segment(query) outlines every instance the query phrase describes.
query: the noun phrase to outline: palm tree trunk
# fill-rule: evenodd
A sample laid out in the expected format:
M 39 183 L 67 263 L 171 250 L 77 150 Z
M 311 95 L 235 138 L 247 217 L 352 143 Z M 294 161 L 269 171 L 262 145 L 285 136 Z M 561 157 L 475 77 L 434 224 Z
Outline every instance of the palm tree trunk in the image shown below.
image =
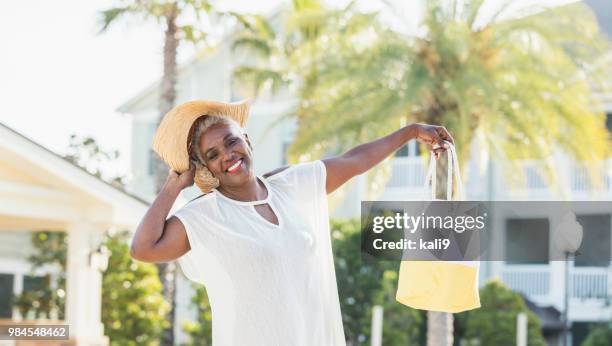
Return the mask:
M 177 35 L 177 27 L 176 23 L 177 13 L 176 3 L 172 3 L 168 8 L 165 18 L 166 22 L 165 39 L 163 50 L 163 74 L 160 87 L 160 95 L 158 107 L 159 115 L 157 122 L 158 127 L 163 116 L 174 106 L 176 97 L 177 68 L 176 64 L 177 50 L 179 42 Z M 159 278 L 163 285 L 163 292 L 165 299 L 170 303 L 170 310 L 167 317 L 170 323 L 170 327 L 165 331 L 161 341 L 161 346 L 174 346 L 174 340 L 175 300 L 175 277 L 176 267 L 174 262 L 157 264 Z M 168 174 L 168 168 L 163 161 L 157 159 L 155 177 L 156 191 L 160 191 Z
M 453 346 L 453 316 L 451 313 L 428 311 L 427 314 L 427 346 Z
M 427 312 L 427 346 L 453 346 L 453 315 L 449 313 L 430 311 Z M 436 177 L 437 181 L 436 199 L 446 200 L 447 169 L 449 164 L 447 155 L 442 154 L 437 163 Z

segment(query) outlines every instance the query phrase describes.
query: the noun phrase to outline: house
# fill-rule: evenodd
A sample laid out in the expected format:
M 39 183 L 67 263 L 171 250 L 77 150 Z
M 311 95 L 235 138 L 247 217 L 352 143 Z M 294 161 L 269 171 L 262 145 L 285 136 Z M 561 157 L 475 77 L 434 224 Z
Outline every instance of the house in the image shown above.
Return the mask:
M 70 324 L 70 342 L 61 344 L 80 345 L 109 345 L 101 320 L 101 302 L 102 274 L 106 259 L 104 254 L 98 250 L 103 233 L 112 227 L 128 229 L 134 229 L 148 208 L 148 203 L 140 198 L 109 184 L 42 146 L 0 123 L 0 326 L 38 324 Z M 33 248 L 30 240 L 31 232 L 48 231 L 66 232 L 68 237 L 66 300 L 65 321 L 53 316 L 46 320 L 35 320 L 30 316 L 21 316 L 17 309 L 12 309 L 13 294 L 19 294 L 40 282 L 40 275 L 49 273 L 54 276 L 59 268 L 41 268 L 38 272 L 30 273 L 31 266 L 27 259 Z
M 589 324 L 612 320 L 612 310 L 605 305 L 612 291 L 612 274 L 609 263 L 570 263 L 569 276 L 565 276 L 564 262 L 552 262 L 538 258 L 535 264 L 521 264 L 490 261 L 482 263 L 480 281 L 481 285 L 491 278 L 499 278 L 511 288 L 524 294 L 533 310 L 546 320 L 545 331 L 550 345 L 560 344 L 559 325 L 560 311 L 564 310 L 564 286 L 567 279 L 570 288 L 569 311 L 574 344 L 578 345 L 585 336 Z M 253 104 L 247 130 L 255 148 L 255 174 L 261 174 L 286 164 L 286 148 L 293 138 L 296 126 L 294 119 L 275 120 L 292 109 L 296 97 L 284 89 L 280 94 L 264 95 Z M 471 159 L 465 167 L 464 181 L 467 200 L 554 200 L 555 196 L 534 169 L 536 162 L 522 162 L 527 179 L 525 187 L 509 188 L 500 163 L 486 160 L 476 140 L 473 144 Z M 231 51 L 228 38 L 213 52 L 180 68 L 177 88 L 178 94 L 177 103 L 195 99 L 235 101 L 239 93 L 234 87 L 230 70 L 242 59 Z M 132 151 L 132 166 L 133 178 L 128 190 L 149 199 L 154 196 L 151 146 L 157 114 L 157 85 L 152 85 L 119 107 L 119 111 L 130 116 L 133 124 Z M 425 169 L 416 141 L 412 141 L 396 153 L 391 164 L 391 176 L 379 200 L 408 200 L 422 198 Z M 558 158 L 565 175 L 562 185 L 568 187 L 569 198 L 575 200 L 612 200 L 612 159 L 607 160 L 608 171 L 602 171 L 606 188 L 595 191 L 591 188 L 584 168 L 561 153 Z M 361 176 L 353 179 L 342 200 L 333 202 L 331 217 L 359 217 L 360 201 L 364 199 L 368 187 L 365 178 Z M 605 18 L 612 13 L 612 6 L 604 1 L 586 0 L 587 4 L 593 7 L 605 32 L 612 37 L 612 20 Z M 177 321 L 192 316 L 187 303 L 191 288 L 182 276 L 179 280 Z M 584 222 L 593 224 L 593 217 L 600 218 L 595 224 L 604 226 L 612 217 L 612 209 L 594 216 L 578 215 Z M 600 94 L 607 113 L 608 127 L 612 132 L 612 95 Z M 609 228 L 585 229 L 585 232 L 604 236 L 609 250 L 612 246 Z M 542 242 L 536 245 L 546 249 L 553 240 L 547 231 Z M 194 187 L 183 192 L 186 200 L 195 196 L 200 192 Z M 178 343 L 185 337 L 177 322 Z M 540 229 L 541 224 L 526 222 L 528 227 Z M 505 232 L 513 232 L 509 227 Z M 607 55 L 601 59 L 610 59 Z

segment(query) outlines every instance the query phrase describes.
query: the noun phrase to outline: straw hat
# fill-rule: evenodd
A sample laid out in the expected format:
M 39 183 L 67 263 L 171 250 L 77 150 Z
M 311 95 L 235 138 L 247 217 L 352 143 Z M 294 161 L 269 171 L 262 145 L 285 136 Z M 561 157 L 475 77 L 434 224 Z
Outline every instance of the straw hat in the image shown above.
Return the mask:
M 214 115 L 227 117 L 237 122 L 242 129 L 246 126 L 250 104 L 248 99 L 233 103 L 227 103 L 200 100 L 187 102 L 176 106 L 164 116 L 155 134 L 153 142 L 153 149 L 176 173 L 182 173 L 188 170 L 190 166 L 189 147 L 189 138 L 191 127 L 198 118 L 205 115 Z M 213 177 L 209 170 L 205 166 L 197 165 L 194 179 L 197 186 L 205 193 L 210 192 L 212 188 L 217 187 L 219 183 L 217 178 Z

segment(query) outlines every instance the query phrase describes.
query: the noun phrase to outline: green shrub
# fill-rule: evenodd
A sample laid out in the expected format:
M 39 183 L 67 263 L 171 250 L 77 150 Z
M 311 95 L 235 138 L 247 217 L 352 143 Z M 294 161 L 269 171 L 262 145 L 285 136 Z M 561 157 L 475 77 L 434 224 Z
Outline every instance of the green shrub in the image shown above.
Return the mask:
M 605 346 L 612 345 L 612 323 L 602 325 L 598 325 L 591 329 L 587 337 L 580 346 Z
M 519 313 L 526 313 L 528 318 L 528 346 L 546 346 L 545 340 L 541 332 L 541 323 L 538 317 L 529 310 L 520 294 L 511 290 L 498 281 L 494 280 L 489 282 L 480 290 L 481 308 L 455 315 L 460 328 L 463 332 L 463 338 L 466 345 L 483 345 L 512 346 L 516 345 L 516 331 L 517 317 Z
M 162 285 L 158 278 L 157 269 L 153 264 L 135 261 L 130 257 L 127 242 L 129 232 L 122 232 L 112 236 L 107 236 L 104 244 L 111 252 L 108 267 L 103 276 L 102 315 L 102 320 L 105 330 L 105 335 L 109 336 L 111 345 L 131 346 L 142 345 L 158 345 L 164 329 L 169 327 L 170 323 L 164 318 L 170 308 L 162 294 Z
M 197 284 L 192 284 L 195 289 L 195 293 L 192 297 L 191 302 L 196 308 L 197 312 L 197 321 L 185 321 L 182 325 L 184 331 L 189 334 L 191 338 L 191 342 L 183 343 L 182 346 L 207 346 L 212 345 L 212 313 L 206 290 L 204 286 Z

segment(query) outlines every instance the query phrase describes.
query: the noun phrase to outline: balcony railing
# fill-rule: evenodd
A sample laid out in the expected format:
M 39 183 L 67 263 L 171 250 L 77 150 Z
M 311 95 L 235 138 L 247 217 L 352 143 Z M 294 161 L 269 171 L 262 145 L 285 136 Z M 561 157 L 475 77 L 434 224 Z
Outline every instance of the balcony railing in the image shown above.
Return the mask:
M 571 296 L 577 298 L 587 298 L 604 299 L 608 297 L 610 293 L 609 286 L 610 278 L 610 270 L 607 268 L 573 268 L 570 275 L 570 284 Z
M 597 197 L 612 197 L 612 158 L 602 162 L 600 172 L 603 183 L 603 187 L 594 191 L 587 168 L 577 162 L 564 158 L 560 165 L 559 183 L 567 189 L 574 198 L 581 199 L 590 192 L 596 192 Z M 392 163 L 391 176 L 386 188 L 396 191 L 421 190 L 424 184 L 426 169 L 421 156 L 409 156 L 405 157 L 395 157 Z M 521 162 L 525 175 L 525 185 L 503 190 L 498 192 L 509 196 L 530 194 L 543 195 L 550 194 L 551 190 L 545 180 L 540 174 L 538 167 L 541 163 L 533 160 L 525 160 Z M 496 169 L 495 186 L 511 186 L 506 183 L 505 178 L 501 169 Z M 466 190 L 467 197 L 472 196 L 480 192 Z M 464 181 L 465 186 L 470 186 L 469 181 Z M 503 199 L 508 196 L 496 196 Z M 472 184 L 471 186 L 479 186 L 479 184 Z M 480 179 L 487 179 L 486 175 Z M 468 177 L 464 176 L 464 180 Z
M 502 281 L 511 289 L 523 293 L 529 297 L 534 298 L 542 298 L 549 294 L 551 289 L 551 285 L 563 285 L 562 273 L 564 269 L 558 268 L 558 272 L 554 272 L 549 265 L 505 265 L 502 270 Z M 612 293 L 612 272 L 611 267 L 571 267 L 569 273 L 569 280 L 570 297 L 578 299 L 608 299 Z
M 599 177 L 604 184 L 596 188 L 591 181 L 588 168 L 580 163 L 566 158 L 559 163 L 558 172 L 559 184 L 569 192 L 572 199 L 581 199 L 593 193 L 598 197 L 612 197 L 612 159 L 602 161 L 598 171 Z M 507 191 L 511 194 L 523 194 L 527 193 L 542 194 L 550 194 L 550 189 L 547 183 L 540 174 L 537 167 L 542 163 L 531 160 L 524 160 L 522 163 L 526 179 L 524 188 L 518 187 L 512 191 Z
M 527 265 L 523 266 L 507 266 L 502 272 L 502 281 L 511 289 L 523 293 L 528 296 L 544 296 L 548 294 L 550 290 L 550 268 L 546 265 Z
M 572 164 L 572 168 L 570 180 L 572 189 L 574 191 L 587 191 L 592 189 L 592 185 L 587 168 L 581 165 L 575 163 Z M 602 168 L 601 172 L 601 176 L 603 183 L 603 188 L 609 192 L 612 191 L 612 173 L 610 169 L 612 160 L 608 160 L 606 164 Z
M 420 188 L 424 186 L 425 170 L 421 156 L 409 156 L 407 157 L 396 157 L 392 163 L 391 176 L 390 180 L 386 186 L 390 188 Z

